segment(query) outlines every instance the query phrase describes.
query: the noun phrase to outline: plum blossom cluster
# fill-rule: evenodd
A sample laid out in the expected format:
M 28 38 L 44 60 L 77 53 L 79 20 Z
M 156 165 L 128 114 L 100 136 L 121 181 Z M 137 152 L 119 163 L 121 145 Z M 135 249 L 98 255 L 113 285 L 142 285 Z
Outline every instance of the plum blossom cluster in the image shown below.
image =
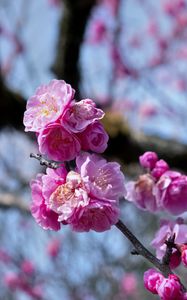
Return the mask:
M 104 112 L 96 107 L 95 103 L 90 99 L 84 99 L 78 102 L 75 101 L 74 96 L 75 92 L 69 84 L 67 84 L 62 80 L 52 80 L 49 84 L 40 86 L 32 97 L 29 98 L 26 111 L 24 115 L 24 119 L 25 131 L 29 131 L 36 132 L 39 149 L 40 153 L 47 156 L 51 159 L 62 161 L 66 161 L 73 160 L 79 154 L 81 150 L 88 151 L 93 151 L 97 153 L 103 153 L 107 147 L 108 136 L 100 122 L 104 115 Z
M 153 294 L 157 294 L 162 300 L 183 300 L 187 299 L 187 293 L 183 292 L 183 290 L 179 279 L 177 275 L 171 274 L 166 278 L 160 273 L 154 269 L 150 269 L 144 273 L 144 282 L 145 288 Z
M 187 267 L 187 226 L 182 218 L 179 218 L 175 221 L 165 220 L 161 220 L 161 224 L 160 229 L 156 232 L 155 237 L 151 243 L 151 244 L 156 250 L 156 257 L 161 260 L 164 256 L 166 252 L 166 242 L 170 237 L 174 235 L 175 237 L 175 242 L 173 246 L 172 251 L 170 258 L 170 268 L 173 269 L 177 267 L 182 263 L 184 267 Z
M 31 182 L 32 197 L 33 201 L 31 207 L 31 211 L 37 222 L 45 229 L 59 230 L 62 224 L 64 225 L 69 224 L 74 231 L 88 231 L 91 229 L 100 232 L 108 229 L 117 222 L 119 215 L 119 206 L 118 208 L 119 198 L 125 193 L 124 182 L 124 177 L 118 164 L 114 162 L 108 162 L 97 155 L 85 152 L 77 156 L 76 161 L 76 169 L 68 172 L 65 167 L 61 167 L 56 170 L 48 169 L 46 170 L 46 174 L 39 174 L 36 179 Z
M 170 170 L 169 164 L 163 160 L 158 158 L 157 154 L 154 152 L 145 152 L 140 158 L 140 165 L 146 169 L 146 174 L 140 175 L 137 181 L 131 181 L 126 184 L 127 194 L 127 200 L 131 201 L 139 208 L 154 213 L 157 211 L 166 211 L 174 215 L 178 215 L 184 213 L 187 209 L 187 176 L 175 171 Z
M 62 162 L 59 168 L 54 170 L 47 167 L 46 174 L 38 174 L 36 178 L 31 183 L 32 198 L 31 211 L 38 224 L 42 226 L 44 229 L 59 230 L 61 226 L 69 224 L 74 231 L 85 231 L 94 230 L 99 232 L 107 230 L 118 221 L 119 213 L 119 198 L 125 194 L 124 176 L 120 169 L 119 163 L 113 162 L 108 162 L 97 154 L 83 151 L 88 151 L 99 153 L 103 152 L 107 146 L 108 136 L 105 131 L 99 120 L 104 117 L 104 112 L 100 109 L 96 108 L 95 103 L 90 99 L 85 99 L 78 102 L 74 101 L 74 91 L 70 85 L 61 80 L 52 80 L 48 85 L 44 85 L 38 88 L 35 94 L 28 100 L 27 107 L 24 117 L 25 130 L 36 132 L 40 152 L 49 158 Z M 75 168 L 70 168 L 70 163 L 67 169 L 67 162 L 74 159 Z

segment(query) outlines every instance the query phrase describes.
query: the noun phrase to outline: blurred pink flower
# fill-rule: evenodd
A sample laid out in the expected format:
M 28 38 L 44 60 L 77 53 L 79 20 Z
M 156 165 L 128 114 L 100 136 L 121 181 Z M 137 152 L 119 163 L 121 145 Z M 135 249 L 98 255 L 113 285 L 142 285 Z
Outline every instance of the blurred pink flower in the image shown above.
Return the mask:
M 72 133 L 67 131 L 61 124 L 57 123 L 52 123 L 48 125 L 45 128 L 39 132 L 38 138 L 39 150 L 42 154 L 46 155 L 51 159 L 62 161 L 66 161 L 73 160 L 80 151 L 81 150 L 81 146 L 79 141 L 76 136 Z
M 6 250 L 2 249 L 0 249 L 0 261 L 6 263 L 8 263 L 12 261 L 12 257 L 8 254 Z
M 61 246 L 61 240 L 58 238 L 54 238 L 50 240 L 47 245 L 47 252 L 49 256 L 53 258 L 57 257 L 57 256 L 59 253 Z
M 70 132 L 78 133 L 81 132 L 86 129 L 87 126 L 94 123 L 95 121 L 103 118 L 104 116 L 104 112 L 100 109 L 96 108 L 96 104 L 90 99 L 84 99 L 80 101 L 75 103 L 72 103 L 71 107 L 70 105 L 65 112 L 61 121 L 64 127 Z
M 25 126 L 25 131 L 31 131 L 38 132 L 42 129 L 47 125 L 58 120 L 64 112 L 65 108 L 69 105 L 72 100 L 74 96 L 74 91 L 69 84 L 67 84 L 62 80 L 52 80 L 49 84 L 40 86 L 32 97 L 30 97 L 27 103 L 27 107 L 25 112 L 23 121 Z
M 164 220 L 161 221 L 161 225 L 159 230 L 156 232 L 155 237 L 151 243 L 152 247 L 154 247 L 156 250 L 156 255 L 158 259 L 162 259 L 162 258 L 164 255 L 166 250 L 166 246 L 165 241 L 174 234 L 175 234 L 175 243 L 178 244 L 182 244 L 187 242 L 187 225 L 183 224 L 183 220 L 182 218 L 178 218 L 176 221 Z
M 121 281 L 122 290 L 125 294 L 126 295 L 132 296 L 136 294 L 137 294 L 137 279 L 135 274 L 133 273 L 128 273 L 124 275 Z
M 19 276 L 18 274 L 13 272 L 8 272 L 10 273 L 5 274 L 4 278 L 3 282 L 4 280 L 5 285 L 9 288 L 13 290 L 17 289 L 20 285 L 21 281 Z
M 33 262 L 29 260 L 25 260 L 23 261 L 22 261 L 21 265 L 21 269 L 24 273 L 28 275 L 32 275 L 35 271 L 35 267 L 33 263 L 31 263 Z

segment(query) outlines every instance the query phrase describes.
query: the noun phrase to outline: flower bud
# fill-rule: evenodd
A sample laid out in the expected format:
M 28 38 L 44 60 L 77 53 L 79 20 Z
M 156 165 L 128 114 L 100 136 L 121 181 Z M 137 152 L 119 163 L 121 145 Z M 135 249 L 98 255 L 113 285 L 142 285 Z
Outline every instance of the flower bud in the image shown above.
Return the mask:
M 145 168 L 147 168 L 151 170 L 155 167 L 156 162 L 158 161 L 158 157 L 156 153 L 154 152 L 149 151 L 145 152 L 143 155 L 142 154 L 139 158 L 140 165 Z

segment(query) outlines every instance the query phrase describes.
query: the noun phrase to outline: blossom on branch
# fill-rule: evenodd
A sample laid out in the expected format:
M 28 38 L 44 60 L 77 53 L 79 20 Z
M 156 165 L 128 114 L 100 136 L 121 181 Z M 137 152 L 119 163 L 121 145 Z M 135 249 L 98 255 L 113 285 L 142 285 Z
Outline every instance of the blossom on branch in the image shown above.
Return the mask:
M 59 168 L 56 170 L 47 169 L 46 175 L 38 175 L 37 179 L 32 181 L 31 185 L 33 202 L 32 203 L 32 213 L 38 223 L 45 229 L 50 229 L 59 230 L 61 224 L 70 224 L 73 230 L 78 231 L 87 231 L 91 230 L 99 231 L 103 231 L 107 230 L 118 221 L 119 213 L 119 198 L 125 193 L 124 180 L 124 176 L 120 170 L 120 166 L 116 163 L 111 163 L 94 154 L 85 153 L 77 157 L 75 171 L 71 171 L 67 172 L 64 168 Z

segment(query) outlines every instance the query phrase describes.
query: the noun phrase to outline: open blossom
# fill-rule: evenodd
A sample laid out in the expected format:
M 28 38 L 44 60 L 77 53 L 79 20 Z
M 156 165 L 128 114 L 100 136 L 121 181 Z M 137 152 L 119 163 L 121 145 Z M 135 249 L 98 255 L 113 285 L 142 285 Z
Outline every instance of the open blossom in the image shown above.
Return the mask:
M 58 123 L 52 123 L 48 125 L 42 130 L 41 130 L 38 136 L 39 151 L 43 154 L 48 156 L 51 159 L 62 161 L 66 161 L 73 160 L 80 151 L 81 150 L 81 146 L 79 141 L 77 137 L 73 134 L 69 132 Z
M 73 102 L 72 105 L 67 108 L 63 116 L 62 121 L 63 126 L 69 131 L 72 132 L 77 133 L 81 132 L 86 129 L 87 126 L 93 123 L 97 120 L 103 119 L 104 113 L 101 109 L 96 108 L 96 104 L 90 99 L 84 99 L 78 102 Z
M 180 214 L 186 211 L 187 209 L 187 176 L 183 175 L 182 176 L 179 172 L 171 171 L 167 171 L 162 175 L 157 183 L 156 196 L 158 200 L 160 206 L 161 206 L 170 213 L 175 215 Z
M 97 231 L 103 231 L 108 229 L 117 222 L 119 215 L 119 209 L 118 204 L 119 198 L 125 193 L 124 182 L 124 177 L 117 163 L 110 163 L 96 155 L 85 153 L 78 156 L 76 161 L 77 165 L 76 170 L 67 172 L 63 167 L 56 170 L 47 169 L 47 173 L 44 175 L 38 175 L 36 179 L 31 184 L 33 202 L 32 203 L 32 213 L 38 223 L 45 229 L 51 229 L 58 230 L 60 227 L 60 223 L 64 224 L 68 224 L 76 231 L 88 231 L 91 229 Z
M 60 224 L 58 221 L 58 214 L 51 210 L 46 206 L 42 191 L 42 174 L 38 174 L 36 178 L 36 179 L 31 181 L 31 186 L 32 198 L 33 200 L 31 206 L 31 212 L 37 223 L 45 229 L 59 230 L 60 228 Z
M 182 218 L 178 218 L 176 221 L 164 220 L 162 220 L 160 229 L 156 232 L 155 237 L 151 243 L 151 244 L 156 250 L 156 255 L 158 259 L 161 259 L 164 255 L 166 250 L 166 246 L 165 241 L 174 234 L 175 234 L 175 243 L 178 244 L 182 244 L 187 242 L 187 225 L 183 224 L 183 220 Z
M 27 107 L 24 115 L 24 119 L 25 131 L 31 131 L 38 132 L 47 125 L 58 120 L 64 112 L 65 108 L 69 105 L 72 100 L 74 96 L 74 91 L 69 84 L 67 84 L 62 80 L 52 80 L 49 84 L 40 86 L 32 97 L 30 97 L 27 103 Z
M 126 191 L 124 181 L 124 176 L 120 169 L 120 165 L 115 162 L 107 162 L 106 160 L 95 154 L 83 153 L 77 157 L 76 160 L 77 169 L 80 173 L 86 186 L 89 186 L 90 192 L 94 197 L 102 199 L 118 200 L 118 199 L 126 194 Z
M 86 151 L 90 150 L 97 153 L 101 153 L 105 151 L 107 147 L 108 139 L 109 139 L 108 135 L 104 129 L 102 124 L 97 121 L 93 122 L 95 123 L 89 125 L 79 136 L 81 144 L 82 149 L 85 151 Z

